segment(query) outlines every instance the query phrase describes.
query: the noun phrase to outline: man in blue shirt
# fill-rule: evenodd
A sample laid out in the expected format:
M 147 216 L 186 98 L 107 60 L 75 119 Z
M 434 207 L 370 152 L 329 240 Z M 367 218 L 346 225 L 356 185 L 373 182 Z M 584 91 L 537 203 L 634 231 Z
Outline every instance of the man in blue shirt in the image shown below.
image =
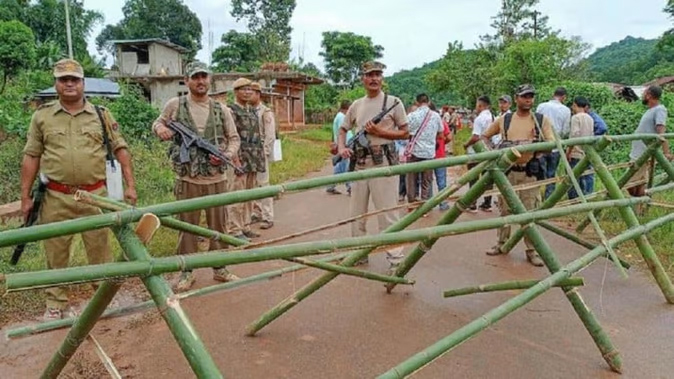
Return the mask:
M 345 115 L 351 104 L 349 100 L 344 100 L 341 104 L 338 112 L 333 121 L 333 125 L 332 129 L 333 133 L 333 141 L 336 145 L 339 134 L 339 127 L 342 125 Z M 349 159 L 342 159 L 333 169 L 333 174 L 335 175 L 347 172 L 349 164 Z M 331 185 L 325 191 L 331 194 L 341 194 L 341 192 L 336 189 L 336 185 Z M 351 183 L 347 182 L 345 185 L 349 196 L 351 195 Z M 353 137 L 353 132 L 348 130 L 346 138 L 347 142 Z

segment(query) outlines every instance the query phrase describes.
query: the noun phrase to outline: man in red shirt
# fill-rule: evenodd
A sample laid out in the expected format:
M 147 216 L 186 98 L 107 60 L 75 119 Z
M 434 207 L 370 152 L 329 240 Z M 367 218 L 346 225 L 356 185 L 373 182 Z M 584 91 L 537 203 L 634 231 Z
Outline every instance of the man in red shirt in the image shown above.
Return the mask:
M 446 144 L 452 141 L 452 137 L 448 123 L 443 120 L 443 133 L 442 137 L 438 137 L 436 143 L 436 152 L 435 159 L 441 159 L 446 157 Z M 436 183 L 439 191 L 441 191 L 446 188 L 447 182 L 447 167 L 442 167 L 434 169 L 434 174 L 436 179 Z M 439 207 L 441 211 L 445 211 L 449 209 L 449 206 L 446 201 L 443 201 Z

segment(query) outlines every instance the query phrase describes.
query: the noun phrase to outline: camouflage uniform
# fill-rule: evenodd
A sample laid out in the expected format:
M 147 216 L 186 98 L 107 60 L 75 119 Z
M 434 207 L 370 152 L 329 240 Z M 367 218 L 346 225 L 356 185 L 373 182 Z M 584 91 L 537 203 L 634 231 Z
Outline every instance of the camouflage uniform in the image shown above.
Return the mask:
M 259 117 L 255 108 L 248 104 L 241 104 L 237 102 L 230 105 L 229 108 L 241 140 L 241 144 L 238 154 L 238 161 L 245 174 L 239 175 L 230 172 L 230 191 L 237 191 L 255 188 L 257 175 L 267 171 L 263 140 Z M 233 204 L 227 207 L 228 219 L 228 233 L 238 237 L 254 237 L 259 236 L 251 230 L 253 201 Z M 235 81 L 233 88 L 237 89 L 253 84 L 250 80 L 241 78 Z
M 274 142 L 276 138 L 276 129 L 274 111 L 266 106 L 260 101 L 256 107 L 256 111 L 259 117 L 263 141 L 265 162 L 265 171 L 256 173 L 256 186 L 261 187 L 268 186 L 270 177 L 269 168 L 269 163 L 271 156 Z M 260 229 L 270 229 L 273 225 L 274 214 L 273 205 L 273 197 L 263 199 L 255 200 L 253 206 L 253 218 L 257 217 L 262 223 Z M 261 85 L 257 82 L 252 82 L 251 87 L 260 94 L 261 92 Z

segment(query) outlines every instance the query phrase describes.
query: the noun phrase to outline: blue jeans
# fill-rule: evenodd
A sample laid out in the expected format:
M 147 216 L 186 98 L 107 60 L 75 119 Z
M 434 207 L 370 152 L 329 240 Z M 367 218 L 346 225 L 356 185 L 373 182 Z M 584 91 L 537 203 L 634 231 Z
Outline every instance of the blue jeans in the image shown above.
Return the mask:
M 587 195 L 593 192 L 593 177 L 591 178 L 592 182 L 590 184 L 590 175 L 585 175 L 578 178 L 578 183 L 583 194 Z M 568 199 L 574 199 L 578 197 L 578 195 L 575 188 L 571 188 L 568 192 Z M 576 166 L 581 160 L 575 158 L 571 158 L 569 162 L 572 168 Z
M 338 164 L 333 167 L 333 174 L 335 175 L 347 172 L 348 170 L 349 163 L 349 159 L 342 159 Z M 332 191 L 336 189 L 336 184 L 333 184 L 327 188 L 328 191 Z M 352 183 L 349 182 L 345 183 L 347 190 L 351 190 L 351 184 Z
M 448 168 L 444 167 L 434 169 L 434 173 L 439 193 L 447 187 L 447 169 Z M 440 209 L 445 209 L 449 206 L 446 201 L 443 201 L 440 205 Z M 432 195 L 432 187 L 431 189 L 431 197 Z
M 560 157 L 560 152 L 552 152 L 549 154 L 544 155 L 545 165 L 545 178 L 548 179 L 556 177 L 556 171 L 559 163 Z M 555 184 L 547 184 L 545 191 L 545 200 L 551 195 L 555 188 Z

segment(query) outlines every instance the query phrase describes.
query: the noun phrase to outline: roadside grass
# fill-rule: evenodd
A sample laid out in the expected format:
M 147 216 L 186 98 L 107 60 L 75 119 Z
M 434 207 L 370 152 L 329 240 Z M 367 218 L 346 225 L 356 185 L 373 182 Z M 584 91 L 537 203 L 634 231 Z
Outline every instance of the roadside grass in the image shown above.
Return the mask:
M 320 170 L 325 164 L 325 160 L 330 156 L 325 136 L 331 139 L 330 129 L 317 128 L 306 130 L 293 135 L 282 135 L 283 161 L 273 162 L 270 168 L 271 173 L 270 182 L 276 184 L 304 177 L 308 173 Z M 145 143 L 133 143 L 131 147 L 138 195 L 138 207 L 142 206 L 173 201 L 174 177 L 166 157 L 167 145 L 156 141 Z M 0 297 L 0 327 L 5 325 L 41 315 L 44 310 L 44 290 L 29 290 L 10 293 Z M 43 270 L 47 269 L 42 242 L 28 244 L 17 266 L 12 266 L 8 263 L 15 247 L 0 248 L 0 270 L 1 274 Z M 148 252 L 157 257 L 174 255 L 179 233 L 169 228 L 160 228 L 148 246 Z M 70 266 L 86 266 L 86 255 L 80 235 L 75 235 L 71 251 Z M 22 143 L 17 140 L 9 147 L 6 140 L 0 152 L 0 161 L 13 161 L 8 152 L 14 153 L 19 162 Z M 18 170 L 0 170 L 0 179 L 7 189 L 18 188 Z M 71 286 L 71 294 L 90 296 L 92 293 L 89 284 Z M 113 234 L 109 233 L 111 250 L 118 261 L 122 258 L 122 251 Z M 0 226 L 0 231 L 15 229 L 20 227 L 21 221 L 15 218 Z M 19 197 L 15 194 L 4 194 L 12 201 Z M 4 294 L 4 287 L 0 292 Z

